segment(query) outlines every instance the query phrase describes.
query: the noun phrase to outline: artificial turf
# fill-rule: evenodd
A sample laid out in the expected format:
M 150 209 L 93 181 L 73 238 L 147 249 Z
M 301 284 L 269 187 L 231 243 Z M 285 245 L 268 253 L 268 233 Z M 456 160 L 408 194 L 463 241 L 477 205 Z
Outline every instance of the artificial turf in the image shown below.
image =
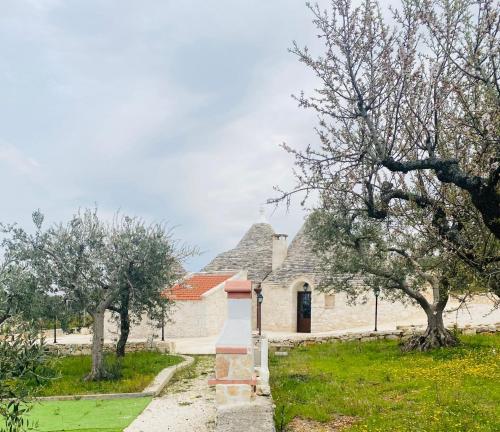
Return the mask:
M 68 431 L 89 432 L 121 432 L 126 427 L 141 413 L 151 400 L 151 398 L 134 398 L 110 400 L 88 400 L 66 401 L 45 401 L 36 403 L 30 413 L 29 418 L 38 424 L 36 430 L 42 432 Z

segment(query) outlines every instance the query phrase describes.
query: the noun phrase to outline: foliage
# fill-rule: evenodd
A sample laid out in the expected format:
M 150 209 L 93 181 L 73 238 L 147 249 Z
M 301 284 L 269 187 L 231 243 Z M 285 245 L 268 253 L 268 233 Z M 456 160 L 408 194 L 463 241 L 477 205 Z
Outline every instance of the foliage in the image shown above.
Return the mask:
M 37 303 L 31 300 L 36 296 L 40 296 L 44 295 L 44 291 L 36 282 L 33 276 L 28 269 L 9 255 L 9 251 L 3 248 L 4 261 L 0 263 L 0 325 L 12 317 L 19 315 L 28 320 L 33 319 L 38 308 Z
M 383 296 L 390 300 L 399 300 L 410 299 L 421 306 L 427 316 L 428 326 L 426 332 L 411 339 L 405 344 L 404 349 L 416 349 L 425 350 L 443 346 L 457 345 L 457 340 L 444 326 L 442 315 L 451 291 L 457 293 L 467 289 L 454 273 L 456 258 L 438 244 L 421 237 L 418 232 L 399 227 L 396 223 L 390 224 L 385 221 L 374 220 L 360 213 L 353 213 L 339 205 L 337 213 L 326 211 L 316 211 L 308 218 L 306 231 L 312 239 L 315 251 L 322 259 L 323 280 L 319 289 L 345 291 L 352 301 L 366 294 L 368 290 L 382 291 Z M 430 286 L 432 290 L 432 300 L 427 299 L 426 292 Z
M 4 420 L 4 425 L 0 427 L 0 431 L 16 432 L 33 428 L 33 423 L 27 420 L 26 416 L 31 408 L 31 399 L 35 391 L 47 378 L 49 369 L 43 341 L 39 340 L 36 332 L 20 327 L 10 331 L 5 325 L 0 334 L 0 414 Z
M 58 378 L 49 381 L 40 389 L 39 394 L 43 396 L 106 393 L 124 393 L 139 392 L 149 385 L 157 374 L 165 368 L 182 362 L 181 357 L 152 352 L 134 352 L 121 359 L 116 360 L 111 354 L 105 358 L 109 370 L 119 371 L 119 376 L 112 379 L 97 381 L 83 381 L 82 373 L 90 368 L 91 360 L 90 356 L 71 356 L 58 358 L 54 364 L 54 369 L 57 373 Z
M 170 302 L 163 294 L 166 287 L 172 285 L 184 272 L 179 262 L 194 252 L 188 248 L 179 246 L 172 236 L 172 232 L 161 224 L 152 224 L 148 225 L 141 219 L 124 216 L 116 219 L 108 231 L 109 248 L 112 253 L 108 267 L 108 271 L 116 275 L 113 282 L 115 286 L 111 288 L 117 292 L 116 297 L 108 308 L 117 314 L 117 318 L 120 324 L 120 336 L 117 346 L 117 356 L 125 356 L 125 346 L 129 333 L 131 321 L 140 321 L 146 313 L 151 318 L 159 321 L 168 310 Z
M 129 309 L 137 316 L 146 309 L 152 314 L 156 310 L 165 310 L 159 304 L 163 302 L 160 296 L 162 285 L 168 283 L 173 277 L 176 262 L 177 245 L 163 225 L 157 224 L 146 226 L 143 221 L 125 216 L 111 224 L 100 219 L 96 209 L 79 210 L 67 223 L 60 223 L 47 228 L 43 227 L 43 215 L 39 212 L 34 213 L 35 232 L 31 234 L 16 226 L 10 227 L 9 248 L 20 262 L 28 266 L 37 286 L 45 287 L 46 296 L 40 298 L 47 300 L 41 304 L 39 313 L 45 317 L 54 317 L 57 309 L 52 303 L 64 302 L 68 317 L 86 311 L 92 316 L 93 330 L 92 355 L 92 367 L 86 379 L 95 380 L 110 378 L 104 362 L 103 348 L 105 311 L 110 308 L 117 309 L 120 304 L 127 304 L 120 308 L 128 323 Z
M 296 192 L 319 193 L 319 208 L 336 214 L 341 206 L 348 207 L 350 213 L 397 225 L 404 232 L 414 231 L 423 239 L 440 245 L 463 262 L 462 273 L 478 287 L 488 287 L 492 293 L 500 294 L 499 252 L 500 230 L 500 71 L 498 65 L 500 50 L 500 7 L 496 0 L 401 0 L 398 7 L 383 12 L 379 1 L 365 0 L 357 6 L 349 0 L 331 0 L 329 10 L 323 10 L 317 5 L 309 5 L 322 47 L 319 55 L 295 43 L 291 51 L 317 76 L 318 84 L 312 95 L 300 94 L 297 99 L 301 107 L 317 111 L 319 118 L 318 145 L 300 152 L 285 145 L 285 149 L 295 156 L 297 185 L 293 191 L 283 193 L 271 202 L 287 201 Z
M 287 357 L 270 356 L 271 386 L 278 413 L 283 410 L 286 425 L 296 416 L 306 419 L 327 422 L 338 416 L 354 416 L 358 420 L 353 426 L 342 430 L 361 431 L 417 430 L 422 432 L 441 431 L 497 431 L 500 427 L 500 388 L 494 384 L 500 379 L 500 335 L 462 336 L 462 345 L 453 349 L 443 349 L 422 353 L 401 353 L 394 341 L 353 342 L 321 344 L 293 349 Z

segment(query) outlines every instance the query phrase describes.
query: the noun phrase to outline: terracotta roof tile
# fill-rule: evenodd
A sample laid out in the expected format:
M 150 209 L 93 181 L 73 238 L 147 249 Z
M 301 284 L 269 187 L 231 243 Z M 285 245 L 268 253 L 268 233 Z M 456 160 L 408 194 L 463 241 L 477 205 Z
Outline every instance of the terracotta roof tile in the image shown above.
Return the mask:
M 164 295 L 171 300 L 180 301 L 201 300 L 203 294 L 235 275 L 237 273 L 199 273 L 193 275 L 185 280 L 169 289 L 165 290 Z

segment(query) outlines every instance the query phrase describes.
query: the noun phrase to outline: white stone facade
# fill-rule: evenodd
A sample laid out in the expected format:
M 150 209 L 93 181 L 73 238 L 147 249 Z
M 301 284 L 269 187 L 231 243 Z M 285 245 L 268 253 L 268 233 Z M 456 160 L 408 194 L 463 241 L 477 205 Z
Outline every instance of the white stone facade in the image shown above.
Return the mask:
M 224 290 L 225 281 L 202 295 L 200 300 L 179 301 L 175 301 L 168 312 L 168 317 L 165 323 L 165 338 L 200 337 L 217 335 L 222 327 L 227 315 L 227 299 Z M 145 315 L 140 323 L 134 323 L 131 327 L 129 339 L 159 338 L 161 334 L 161 328 L 158 322 L 153 322 Z M 115 339 L 118 333 L 117 324 L 108 312 L 105 339 Z M 227 280 L 246 279 L 246 271 L 240 271 Z
M 286 236 L 282 234 L 275 234 L 271 225 L 259 221 L 250 228 L 235 248 L 219 255 L 202 270 L 209 274 L 231 271 L 238 273 L 232 278 L 241 279 L 249 279 L 256 283 L 261 283 L 264 300 L 262 306 L 262 329 L 274 332 L 297 332 L 297 292 L 304 290 L 304 283 L 308 283 L 311 294 L 311 333 L 317 333 L 356 328 L 374 328 L 375 297 L 369 292 L 366 302 L 359 302 L 355 305 L 349 305 L 345 293 L 330 294 L 321 292 L 317 289 L 321 273 L 319 261 L 313 252 L 305 232 L 302 228 L 289 245 L 286 244 Z M 165 338 L 198 337 L 212 336 L 219 333 L 227 315 L 227 299 L 224 292 L 223 283 L 202 295 L 202 300 L 177 301 L 171 310 L 170 321 L 165 324 Z M 420 306 L 386 301 L 382 295 L 379 299 L 378 314 L 378 328 L 394 328 L 398 325 L 419 324 L 425 323 L 426 317 Z M 479 296 L 470 308 L 471 317 L 462 312 L 459 318 L 461 324 L 478 322 L 488 307 L 484 304 L 489 301 Z M 145 318 L 139 325 L 133 325 L 130 338 L 147 338 L 154 334 L 158 337 L 160 330 L 158 326 Z M 252 305 L 252 327 L 256 330 L 256 300 L 253 294 Z M 447 309 L 454 307 L 451 299 Z M 452 320 L 451 314 L 447 319 Z

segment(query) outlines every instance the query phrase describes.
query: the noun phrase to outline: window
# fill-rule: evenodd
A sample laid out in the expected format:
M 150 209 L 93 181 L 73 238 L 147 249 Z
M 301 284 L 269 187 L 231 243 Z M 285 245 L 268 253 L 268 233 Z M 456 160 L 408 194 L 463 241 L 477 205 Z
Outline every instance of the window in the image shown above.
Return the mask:
M 325 310 L 326 309 L 330 309 L 334 308 L 335 304 L 335 296 L 332 294 L 325 294 L 324 303 Z

